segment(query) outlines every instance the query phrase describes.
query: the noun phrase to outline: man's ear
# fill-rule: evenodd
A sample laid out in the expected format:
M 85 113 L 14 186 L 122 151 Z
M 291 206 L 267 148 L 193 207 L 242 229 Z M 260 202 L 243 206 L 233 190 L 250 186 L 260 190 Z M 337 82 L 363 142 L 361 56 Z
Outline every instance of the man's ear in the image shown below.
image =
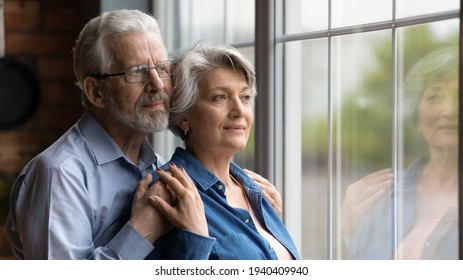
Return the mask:
M 86 77 L 83 82 L 84 92 L 89 102 L 96 107 L 100 108 L 104 108 L 105 106 L 105 101 L 104 96 L 98 82 L 96 78 L 92 77 Z

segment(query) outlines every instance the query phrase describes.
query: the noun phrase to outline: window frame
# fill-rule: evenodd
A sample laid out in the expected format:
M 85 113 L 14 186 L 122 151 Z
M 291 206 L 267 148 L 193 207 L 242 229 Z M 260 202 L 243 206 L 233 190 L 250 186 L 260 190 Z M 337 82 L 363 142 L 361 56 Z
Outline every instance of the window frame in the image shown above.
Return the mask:
M 282 194 L 284 204 L 283 219 L 293 237 L 298 249 L 301 250 L 302 238 L 301 181 L 302 173 L 301 166 L 296 159 L 301 156 L 300 145 L 301 127 L 293 117 L 301 112 L 293 110 L 298 100 L 285 100 L 283 95 L 278 95 L 277 80 L 283 78 L 285 70 L 275 67 L 278 60 L 278 44 L 284 45 L 285 43 L 326 38 L 328 42 L 328 54 L 331 54 L 331 42 L 333 37 L 382 30 L 392 30 L 392 52 L 394 59 L 392 67 L 393 87 L 393 97 L 397 100 L 398 90 L 396 70 L 397 48 L 395 40 L 397 28 L 405 27 L 451 19 L 460 18 L 460 82 L 463 78 L 462 61 L 463 57 L 461 32 L 463 26 L 461 14 L 461 8 L 463 0 L 460 1 L 460 9 L 449 11 L 397 19 L 395 15 L 395 4 L 396 0 L 392 0 L 393 8 L 392 20 L 335 28 L 331 28 L 331 0 L 328 1 L 328 29 L 319 31 L 288 34 L 284 34 L 277 13 L 284 10 L 283 0 L 255 0 L 255 42 L 239 42 L 233 46 L 238 47 L 255 46 L 255 65 L 257 70 L 257 86 L 259 90 L 259 100 L 256 104 L 255 121 L 255 140 L 260 144 L 255 146 L 255 170 L 263 176 L 269 179 L 279 189 Z M 329 144 L 328 157 L 328 190 L 326 198 L 328 202 L 328 230 L 327 259 L 333 259 L 332 245 L 337 237 L 333 235 L 332 226 L 334 222 L 332 218 L 335 204 L 331 197 L 334 192 L 333 179 L 333 147 Z M 157 151 L 161 154 L 168 157 L 173 151 L 176 141 L 168 131 L 161 133 L 156 133 L 153 137 Z M 463 260 L 463 205 L 459 202 L 459 258 Z M 160 24 L 168 26 L 169 19 L 166 19 L 164 9 L 158 9 L 156 5 L 159 1 L 151 0 L 156 18 L 160 20 Z M 459 146 L 463 144 L 463 117 L 459 115 Z M 328 74 L 328 103 L 332 101 L 331 92 L 331 74 Z M 459 174 L 463 174 L 463 166 L 460 159 L 463 159 L 463 150 L 459 149 Z M 463 201 L 463 187 L 459 179 L 459 201 Z M 393 169 L 397 169 L 398 162 L 397 154 L 393 154 Z M 328 125 L 332 126 L 332 112 L 328 108 Z M 397 145 L 396 135 L 392 135 L 394 150 Z M 394 119 L 393 128 L 395 133 L 399 120 Z M 333 143 L 330 127 L 328 138 L 329 143 Z M 459 108 L 463 108 L 463 98 L 459 98 Z M 168 40 L 169 27 L 163 36 Z M 331 67 L 331 55 L 328 59 L 328 67 Z M 460 86 L 458 95 L 462 95 Z M 291 114 L 287 111 L 291 107 Z

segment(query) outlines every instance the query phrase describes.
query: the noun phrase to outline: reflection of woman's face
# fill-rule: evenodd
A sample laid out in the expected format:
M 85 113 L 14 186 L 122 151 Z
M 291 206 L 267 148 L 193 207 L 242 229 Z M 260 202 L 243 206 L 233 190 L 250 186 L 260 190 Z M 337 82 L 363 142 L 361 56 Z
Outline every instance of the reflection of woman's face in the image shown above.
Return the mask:
M 453 77 L 432 83 L 424 92 L 419 105 L 419 128 L 425 140 L 430 148 L 439 149 L 454 149 L 458 147 L 458 79 L 454 77 Z
M 248 84 L 243 73 L 224 68 L 217 68 L 210 71 L 200 80 L 199 87 L 199 94 L 192 112 L 186 119 L 189 126 L 188 143 L 195 153 L 204 155 L 206 153 L 215 155 L 220 154 L 234 154 L 240 150 L 245 148 L 253 121 L 252 96 L 251 89 Z

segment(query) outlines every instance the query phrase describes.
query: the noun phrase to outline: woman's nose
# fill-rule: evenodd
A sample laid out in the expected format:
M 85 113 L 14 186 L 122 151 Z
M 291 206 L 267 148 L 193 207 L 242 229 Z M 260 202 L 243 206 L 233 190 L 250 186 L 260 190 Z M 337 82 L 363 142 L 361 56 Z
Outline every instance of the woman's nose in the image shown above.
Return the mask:
M 449 115 L 455 116 L 458 115 L 458 102 L 459 104 L 458 97 L 458 90 L 456 90 L 449 94 L 444 103 L 444 112 Z
M 239 97 L 234 97 L 229 100 L 231 108 L 231 112 L 233 117 L 240 117 L 243 115 L 244 109 L 244 103 L 243 105 Z

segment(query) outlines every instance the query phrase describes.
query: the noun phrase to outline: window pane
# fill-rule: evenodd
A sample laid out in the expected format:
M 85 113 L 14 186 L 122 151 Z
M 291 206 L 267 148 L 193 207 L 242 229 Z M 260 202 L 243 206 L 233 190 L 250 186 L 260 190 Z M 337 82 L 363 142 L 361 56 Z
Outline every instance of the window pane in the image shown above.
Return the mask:
M 335 37 L 332 42 L 332 70 L 333 142 L 333 189 L 332 193 L 333 209 L 332 217 L 333 223 L 333 229 L 332 251 L 334 259 L 356 257 L 357 241 L 354 237 L 358 224 L 358 206 L 366 202 L 366 197 L 362 197 L 358 191 L 366 189 L 358 183 L 346 193 L 347 187 L 371 172 L 391 167 L 392 151 L 392 63 L 391 30 L 387 30 Z M 342 209 L 342 215 L 337 215 Z M 369 236 L 362 236 L 365 240 Z
M 332 13 L 331 17 L 332 23 L 332 28 L 342 27 L 382 21 L 391 20 L 392 18 L 392 0 L 374 0 L 376 1 L 368 0 L 332 0 Z
M 457 10 L 460 8 L 460 0 L 438 0 L 440 1 L 432 0 L 396 0 L 396 17 L 399 18 L 421 15 L 446 11 Z
M 285 13 L 284 18 L 284 29 L 285 34 L 290 34 L 302 32 L 307 32 L 324 30 L 328 30 L 328 1 L 310 0 L 284 0 L 284 9 Z
M 224 42 L 225 38 L 225 0 L 161 0 L 156 2 L 156 8 L 155 12 L 161 20 L 161 25 L 165 39 L 165 43 L 169 49 L 185 48 L 191 46 L 199 40 L 205 40 L 215 42 Z M 171 17 L 165 17 L 164 13 L 169 13 Z
M 249 169 L 254 170 L 255 157 L 254 152 L 255 152 L 254 129 L 254 125 L 250 133 L 248 142 L 245 149 L 236 154 L 234 160 L 240 167 Z M 253 63 L 255 62 L 254 55 L 254 47 L 243 47 L 238 49 L 241 53 Z M 258 96 L 260 94 L 264 94 L 257 89 Z M 258 102 L 258 97 L 255 101 Z
M 299 68 L 289 65 L 287 70 L 288 83 L 298 83 L 300 88 L 302 112 L 301 142 L 302 154 L 301 158 L 302 168 L 302 232 L 302 255 L 304 259 L 327 259 L 327 232 L 327 219 L 322 217 L 328 217 L 327 191 L 328 181 L 328 124 L 328 47 L 328 39 L 323 39 L 288 43 L 287 47 L 286 58 L 297 55 L 300 62 Z M 291 77 L 299 77 L 299 79 L 290 81 Z
M 253 42 L 254 40 L 254 35 L 255 27 L 254 29 L 255 15 L 255 2 L 247 0 L 227 0 L 226 3 L 227 4 L 226 9 L 227 20 L 226 24 L 227 28 L 227 38 L 224 40 L 228 43 Z
M 395 198 L 397 202 L 397 217 L 396 226 L 398 234 L 398 244 L 394 244 L 396 249 L 396 258 L 401 259 L 458 259 L 458 130 L 458 68 L 459 20 L 449 20 L 428 24 L 398 29 L 397 34 L 398 49 L 399 113 L 399 132 L 398 137 L 399 157 L 398 183 Z

